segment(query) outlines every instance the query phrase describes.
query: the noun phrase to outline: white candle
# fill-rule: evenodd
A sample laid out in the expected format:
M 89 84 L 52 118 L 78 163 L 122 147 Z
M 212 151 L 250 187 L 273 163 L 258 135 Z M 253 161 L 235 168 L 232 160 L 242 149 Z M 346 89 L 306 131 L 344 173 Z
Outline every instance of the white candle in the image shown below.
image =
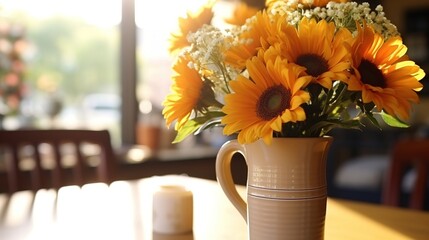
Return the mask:
M 153 199 L 153 231 L 160 233 L 173 234 L 191 232 L 193 223 L 193 193 L 182 186 L 174 185 L 164 185 L 154 192 Z

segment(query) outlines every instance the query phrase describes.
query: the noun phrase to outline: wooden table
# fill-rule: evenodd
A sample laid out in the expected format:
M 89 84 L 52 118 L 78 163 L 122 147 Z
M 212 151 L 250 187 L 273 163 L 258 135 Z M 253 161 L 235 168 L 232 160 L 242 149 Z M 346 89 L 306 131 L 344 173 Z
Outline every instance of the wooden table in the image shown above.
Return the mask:
M 159 240 L 212 240 L 245 240 L 247 236 L 245 221 L 226 198 L 217 182 L 183 176 L 164 176 L 143 179 L 135 181 L 116 181 L 109 186 L 100 183 L 84 185 L 81 189 L 75 186 L 65 187 L 56 192 L 52 190 L 41 190 L 34 194 L 30 192 L 19 192 L 9 197 L 5 195 L 0 195 L 0 240 L 9 240 L 34 239 L 40 240 L 56 239 L 115 239 L 126 240 L 130 239 Z M 339 239 L 343 240 L 364 239 L 429 239 L 429 213 L 347 201 L 329 198 L 328 203 L 325 233 L 325 239 Z M 194 221 L 192 233 L 179 235 L 163 235 L 152 232 L 152 193 L 160 184 L 178 184 L 183 185 L 192 190 L 194 197 Z M 245 187 L 238 187 L 241 194 L 245 195 Z

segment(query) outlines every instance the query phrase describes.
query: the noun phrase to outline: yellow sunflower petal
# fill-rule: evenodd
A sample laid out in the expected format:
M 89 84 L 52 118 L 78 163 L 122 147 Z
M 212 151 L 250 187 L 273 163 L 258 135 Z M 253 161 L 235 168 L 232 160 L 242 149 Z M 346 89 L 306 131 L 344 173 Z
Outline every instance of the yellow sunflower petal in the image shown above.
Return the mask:
M 295 109 L 299 106 L 305 103 L 309 102 L 310 98 L 310 94 L 308 92 L 304 91 L 300 90 L 302 91 L 298 91 L 292 99 L 290 105 L 291 105 L 290 107 L 291 109 Z
M 270 125 L 271 129 L 275 131 L 280 132 L 282 127 L 282 120 L 280 116 L 276 118 Z
M 418 95 L 414 92 L 421 89 L 423 86 L 419 81 L 423 78 L 425 74 L 423 70 L 406 56 L 406 47 L 402 42 L 401 37 L 394 37 L 384 41 L 382 36 L 378 34 L 369 26 L 365 26 L 359 29 L 356 42 L 352 45 L 354 76 L 353 74 L 347 82 L 349 91 L 362 91 L 362 100 L 366 103 L 374 102 L 378 110 L 383 110 L 387 113 L 406 121 L 410 117 L 411 102 L 419 102 Z
M 242 43 L 244 41 L 249 42 L 246 44 L 239 44 L 235 45 L 229 49 L 225 53 L 225 62 L 237 68 L 244 68 L 247 60 L 257 55 L 259 49 L 264 47 L 266 50 L 269 46 L 273 45 L 277 35 L 281 34 L 281 27 L 279 30 L 279 26 L 286 25 L 285 16 L 275 16 L 272 18 L 264 11 L 258 11 L 254 17 L 252 17 L 250 21 L 244 25 L 243 32 L 239 36 L 234 42 L 238 42 Z
M 201 27 L 205 24 L 209 24 L 211 21 L 214 15 L 212 11 L 212 6 L 213 8 L 214 1 L 210 1 L 202 7 L 195 13 L 188 12 L 185 18 L 179 18 L 179 28 L 176 32 L 171 34 L 170 39 L 169 53 L 173 53 L 180 49 L 189 45 L 187 39 L 187 35 L 192 32 L 195 32 Z
M 180 128 L 189 118 L 194 108 L 195 109 L 200 98 L 201 91 L 203 84 L 201 78 L 196 70 L 188 68 L 189 57 L 185 56 L 181 56 L 175 63 L 173 67 L 174 73 L 172 78 L 173 78 L 172 92 L 168 95 L 163 103 L 164 108 L 163 113 L 167 126 L 169 126 L 175 120 L 179 121 L 175 128 Z

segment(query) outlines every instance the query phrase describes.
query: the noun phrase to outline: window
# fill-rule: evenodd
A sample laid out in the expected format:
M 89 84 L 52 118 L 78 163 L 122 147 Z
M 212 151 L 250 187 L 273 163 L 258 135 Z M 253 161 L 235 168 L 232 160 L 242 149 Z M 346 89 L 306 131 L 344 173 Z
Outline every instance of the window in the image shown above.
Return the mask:
M 118 61 L 119 55 L 119 26 L 121 19 L 121 0 L 36 0 L 16 0 L 12 1 L 1 0 L 2 23 L 21 25 L 25 30 L 25 38 L 28 45 L 24 55 L 26 61 L 24 79 L 26 90 L 23 98 L 19 115 L 9 117 L 10 121 L 4 121 L 5 127 L 25 126 L 41 128 L 55 127 L 68 128 L 86 127 L 91 128 L 108 128 L 116 145 L 120 143 L 120 122 L 119 67 Z

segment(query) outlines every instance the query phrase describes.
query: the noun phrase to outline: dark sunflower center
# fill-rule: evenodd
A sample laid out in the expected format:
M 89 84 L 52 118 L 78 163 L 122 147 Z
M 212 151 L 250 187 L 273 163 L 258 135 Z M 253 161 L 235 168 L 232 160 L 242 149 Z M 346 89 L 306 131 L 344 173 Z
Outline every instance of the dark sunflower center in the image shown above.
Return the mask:
M 386 83 L 384 76 L 380 70 L 371 62 L 367 60 L 363 59 L 360 64 L 358 68 L 358 70 L 361 75 L 361 80 L 363 83 L 378 87 L 384 88 L 387 86 Z
M 278 116 L 286 109 L 290 107 L 291 93 L 284 86 L 278 85 L 279 86 L 274 86 L 267 89 L 263 92 L 257 104 L 257 116 L 264 120 L 269 120 L 274 118 Z
M 306 67 L 307 71 L 306 69 L 307 74 L 312 75 L 310 76 L 316 77 L 329 70 L 329 66 L 327 61 L 325 59 L 318 55 L 314 54 L 305 54 L 298 57 L 296 63 L 301 66 Z
M 215 104 L 215 98 L 214 93 L 212 87 L 212 83 L 209 81 L 203 81 L 203 84 L 201 88 L 199 97 L 197 102 L 196 109 L 199 110 L 205 109 L 211 105 Z

